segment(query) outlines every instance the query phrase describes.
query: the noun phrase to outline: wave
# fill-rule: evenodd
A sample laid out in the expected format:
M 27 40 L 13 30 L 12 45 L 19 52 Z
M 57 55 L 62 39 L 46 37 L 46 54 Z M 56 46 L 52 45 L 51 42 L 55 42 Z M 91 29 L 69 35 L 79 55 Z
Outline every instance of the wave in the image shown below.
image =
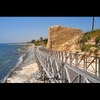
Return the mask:
M 7 79 L 16 68 L 23 62 L 23 58 L 25 57 L 25 54 L 24 54 L 20 56 L 18 60 L 18 61 L 15 66 L 8 74 L 5 78 L 1 80 L 1 83 L 5 83 Z

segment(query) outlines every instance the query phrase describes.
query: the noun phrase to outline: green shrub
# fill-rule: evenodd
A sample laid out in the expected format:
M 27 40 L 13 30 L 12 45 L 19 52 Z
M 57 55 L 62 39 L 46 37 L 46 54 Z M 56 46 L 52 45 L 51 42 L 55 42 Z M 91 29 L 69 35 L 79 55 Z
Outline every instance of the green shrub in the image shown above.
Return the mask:
M 81 48 L 82 51 L 88 51 L 86 52 L 90 51 L 91 46 L 92 47 L 96 47 L 93 45 L 92 45 L 86 44 L 88 45 L 82 45 Z
M 86 44 L 84 43 L 88 41 L 89 39 L 90 41 L 90 35 L 84 34 L 80 41 L 78 42 L 81 44 Z
M 48 39 L 49 38 L 42 39 L 44 38 L 40 37 L 41 40 L 34 40 L 34 39 L 30 42 L 33 43 L 37 46 L 41 46 L 40 45 L 46 46 Z
M 32 43 L 36 42 L 35 41 L 34 38 L 31 42 Z
M 100 36 L 98 37 L 97 38 L 96 36 L 95 41 L 96 44 L 97 46 L 100 41 Z

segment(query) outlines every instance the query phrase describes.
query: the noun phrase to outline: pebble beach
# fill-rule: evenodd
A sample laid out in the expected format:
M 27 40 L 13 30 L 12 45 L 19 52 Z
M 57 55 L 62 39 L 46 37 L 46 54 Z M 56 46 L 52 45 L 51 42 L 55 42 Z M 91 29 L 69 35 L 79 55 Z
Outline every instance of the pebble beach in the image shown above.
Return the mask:
M 34 51 L 35 53 L 35 48 L 34 44 L 29 44 L 31 45 L 27 45 L 24 49 L 24 54 L 23 61 L 18 67 L 14 69 L 10 75 L 8 77 L 4 83 L 42 83 L 44 82 L 40 80 L 40 75 L 41 77 L 38 64 L 36 62 L 35 55 Z

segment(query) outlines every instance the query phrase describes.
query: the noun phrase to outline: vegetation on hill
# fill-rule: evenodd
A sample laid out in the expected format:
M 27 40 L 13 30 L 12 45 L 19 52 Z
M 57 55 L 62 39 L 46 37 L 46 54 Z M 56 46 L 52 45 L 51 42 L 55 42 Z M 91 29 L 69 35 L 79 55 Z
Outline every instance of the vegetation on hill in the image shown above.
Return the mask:
M 37 46 L 43 45 L 44 46 L 48 45 L 47 44 L 48 38 L 43 39 L 43 37 L 39 37 L 41 38 L 38 40 L 37 40 L 34 39 L 30 42 L 33 43 Z
M 80 47 L 81 51 L 85 51 L 88 52 L 88 51 L 92 52 L 93 51 L 95 53 L 99 51 L 100 49 L 100 29 L 96 29 L 96 30 L 88 32 L 83 34 L 82 38 L 80 39 L 78 43 L 80 44 Z M 96 49 L 94 51 L 90 49 L 92 48 Z

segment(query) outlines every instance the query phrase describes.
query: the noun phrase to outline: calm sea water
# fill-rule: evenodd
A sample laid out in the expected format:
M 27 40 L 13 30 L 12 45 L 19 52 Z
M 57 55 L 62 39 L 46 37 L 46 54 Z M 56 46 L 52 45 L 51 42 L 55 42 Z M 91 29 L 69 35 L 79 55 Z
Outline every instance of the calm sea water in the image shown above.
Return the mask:
M 11 70 L 19 64 L 18 62 L 21 62 L 19 61 L 23 59 L 20 58 L 22 54 L 22 50 L 21 50 L 23 46 L 22 45 L 18 45 L 4 44 L 0 44 L 0 83 L 3 81 L 5 77 L 7 77 L 8 74 L 10 74 Z

